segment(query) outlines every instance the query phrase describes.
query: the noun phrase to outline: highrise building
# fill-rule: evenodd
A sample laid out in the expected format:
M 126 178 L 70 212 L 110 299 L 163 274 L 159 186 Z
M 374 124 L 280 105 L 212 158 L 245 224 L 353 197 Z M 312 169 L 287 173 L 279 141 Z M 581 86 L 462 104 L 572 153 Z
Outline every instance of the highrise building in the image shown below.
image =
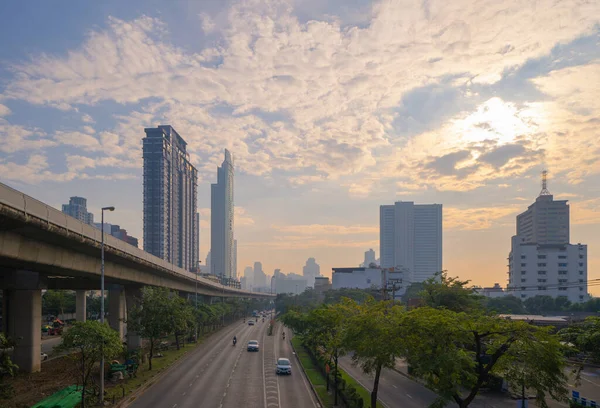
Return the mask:
M 365 251 L 364 256 L 364 261 L 362 266 L 367 268 L 371 266 L 370 265 L 374 263 L 377 264 L 377 261 L 375 257 L 375 251 L 372 249 L 367 250 L 369 251 Z
M 216 275 L 228 278 L 234 277 L 234 176 L 234 165 L 231 153 L 225 148 L 225 157 L 221 166 L 217 168 L 217 183 L 211 185 L 211 249 L 212 273 Z
M 144 250 L 182 268 L 190 270 L 197 268 L 199 257 L 199 239 L 197 207 L 197 170 L 191 163 L 186 148 L 187 144 L 179 134 L 169 125 L 163 125 L 156 128 L 145 128 L 146 136 L 143 140 L 144 180 Z
M 547 188 L 546 174 L 544 170 L 542 181 L 542 190 L 534 203 L 530 205 L 526 211 L 516 217 L 517 234 L 511 238 L 511 251 L 508 258 L 509 264 L 509 280 L 507 292 L 524 300 L 537 295 L 548 295 L 554 297 L 566 296 L 571 302 L 581 302 L 588 299 L 587 286 L 587 245 L 579 244 L 570 244 L 569 207 L 566 200 L 554 200 Z
M 212 268 L 211 255 L 211 251 L 209 250 L 206 257 L 205 262 L 206 269 L 209 271 L 207 272 L 212 274 Z
M 255 287 L 254 286 L 254 279 L 253 268 L 249 266 L 246 266 L 244 270 L 244 276 L 246 279 L 246 286 L 248 290 L 250 290 Z
M 442 204 L 436 204 L 416 205 L 412 202 L 397 202 L 393 205 L 380 205 L 380 257 L 381 267 L 387 268 L 398 267 L 407 273 L 407 283 L 422 282 L 433 276 L 442 270 Z
M 314 287 L 314 281 L 315 277 L 320 276 L 320 266 L 316 262 L 315 258 L 312 257 L 307 260 L 305 265 L 303 268 L 303 275 L 309 287 Z
M 267 286 L 266 281 L 266 275 L 263 270 L 262 267 L 262 263 L 260 262 L 255 262 L 254 265 L 253 273 L 254 283 L 254 288 L 263 288 Z
M 121 229 L 119 225 L 115 225 L 107 223 L 102 224 L 100 223 L 94 223 L 93 225 L 97 228 L 102 230 L 106 233 L 111 235 L 136 247 L 138 247 L 138 239 L 129 235 L 125 229 Z
M 237 240 L 234 240 L 233 245 L 233 264 L 232 277 L 233 279 L 237 279 L 238 274 L 237 271 Z
M 69 204 L 62 204 L 62 212 L 87 224 L 93 225 L 94 218 L 93 214 L 87 211 L 87 202 L 86 198 L 74 196 L 69 198 Z

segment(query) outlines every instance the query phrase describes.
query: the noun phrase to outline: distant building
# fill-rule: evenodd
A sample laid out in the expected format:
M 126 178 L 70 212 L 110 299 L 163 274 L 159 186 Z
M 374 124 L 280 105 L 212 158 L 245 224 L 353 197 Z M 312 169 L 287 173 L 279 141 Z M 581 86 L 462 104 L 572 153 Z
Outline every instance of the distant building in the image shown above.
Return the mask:
M 253 287 L 254 289 L 254 277 L 253 268 L 249 266 L 244 268 L 244 276 L 246 279 L 246 288 L 251 291 Z
M 87 224 L 93 225 L 94 221 L 94 215 L 87 211 L 87 199 L 82 197 L 72 196 L 69 200 L 69 204 L 62 204 L 62 212 Z
M 240 284 L 242 289 L 247 290 L 249 290 L 247 283 L 247 278 L 244 276 L 243 275 L 240 279 Z
M 233 245 L 233 262 L 232 277 L 235 279 L 237 279 L 238 275 L 237 270 L 237 240 L 234 240 Z
M 315 258 L 312 257 L 307 260 L 305 265 L 303 268 L 303 275 L 309 287 L 314 287 L 314 281 L 315 277 L 320 276 L 320 266 L 316 262 Z
M 587 245 L 579 244 L 574 245 L 569 243 L 569 207 L 566 200 L 554 201 L 546 185 L 546 172 L 543 172 L 542 192 L 527 210 L 517 216 L 517 234 L 511 238 L 511 251 L 508 258 L 509 265 L 509 280 L 507 292 L 524 300 L 537 295 L 548 295 L 554 297 L 565 296 L 572 302 L 582 302 L 589 299 L 587 281 L 588 277 L 587 258 Z
M 101 223 L 94 223 L 95 227 L 102 230 L 107 233 L 121 240 L 126 242 L 131 245 L 138 247 L 138 239 L 134 237 L 128 235 L 127 231 L 125 229 L 121 229 L 119 225 L 115 225 L 107 223 L 104 223 L 103 229 Z
M 186 149 L 187 144 L 171 125 L 162 125 L 155 128 L 144 128 L 146 136 L 143 140 L 143 216 L 144 250 L 177 266 L 189 270 L 196 270 L 199 258 L 199 238 L 197 208 L 197 182 L 198 176 L 196 168 L 191 164 L 189 154 Z
M 273 285 L 275 293 L 280 294 L 292 294 L 296 295 L 301 293 L 305 291 L 307 287 L 307 281 L 305 277 L 297 274 L 291 273 L 287 275 L 280 272 L 280 270 L 276 270 L 276 274 L 274 274 L 273 279 Z
M 380 268 L 350 267 L 344 268 L 332 268 L 332 290 L 345 288 L 350 289 L 370 289 L 381 290 L 384 285 L 390 290 L 395 289 L 395 296 L 401 296 L 405 291 L 404 273 L 400 271 L 391 271 Z
M 205 262 L 205 267 L 208 271 L 208 273 L 212 274 L 212 270 L 211 263 L 212 265 L 211 258 L 211 251 L 209 250 L 206 257 Z
M 477 288 L 476 291 L 478 294 L 489 298 L 494 298 L 506 296 L 508 293 L 501 287 L 499 283 L 495 283 L 494 287 L 489 287 Z
M 212 270 L 215 275 L 229 277 L 234 277 L 234 166 L 233 157 L 229 151 L 225 148 L 224 159 L 221 166 L 217 168 L 217 184 L 211 184 L 211 242 Z
M 260 262 L 255 262 L 254 264 L 253 275 L 253 279 L 254 285 L 253 284 L 254 289 L 267 287 L 266 275 L 263 270 L 262 267 L 262 263 Z
M 317 294 L 321 295 L 332 288 L 332 285 L 329 278 L 323 276 L 319 276 L 315 278 L 314 289 Z
M 375 257 L 375 251 L 372 249 L 370 249 L 364 253 L 364 261 L 362 265 L 360 266 L 365 267 L 370 267 L 372 263 L 373 264 L 378 265 L 378 263 Z
M 380 256 L 382 268 L 401 267 L 409 271 L 410 276 L 405 278 L 411 283 L 423 282 L 442 270 L 442 204 L 416 205 L 412 202 L 397 202 L 393 205 L 380 205 Z

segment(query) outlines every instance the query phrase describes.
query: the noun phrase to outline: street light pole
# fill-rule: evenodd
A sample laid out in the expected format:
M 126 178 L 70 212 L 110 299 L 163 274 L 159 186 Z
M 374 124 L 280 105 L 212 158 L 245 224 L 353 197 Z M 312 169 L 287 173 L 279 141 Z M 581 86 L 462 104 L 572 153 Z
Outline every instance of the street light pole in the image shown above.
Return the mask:
M 115 211 L 114 205 L 109 207 L 103 207 L 101 210 L 101 323 L 104 324 L 105 320 L 105 278 L 104 255 L 104 211 Z M 103 407 L 104 403 L 104 363 L 105 365 L 103 349 L 101 354 L 100 385 L 100 403 Z

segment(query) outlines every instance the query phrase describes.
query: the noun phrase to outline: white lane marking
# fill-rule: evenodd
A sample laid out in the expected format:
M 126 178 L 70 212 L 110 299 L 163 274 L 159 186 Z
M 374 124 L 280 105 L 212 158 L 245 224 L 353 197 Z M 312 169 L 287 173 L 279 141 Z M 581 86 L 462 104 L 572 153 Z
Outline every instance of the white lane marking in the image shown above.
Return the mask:
M 236 368 L 238 364 L 242 354 L 243 350 L 241 347 L 239 353 L 238 351 L 238 356 L 235 362 L 231 373 L 227 381 L 225 391 L 221 400 L 218 407 L 222 408 L 224 400 L 227 394 L 227 391 L 229 387 Z
M 356 378 L 353 376 L 347 371 L 345 372 L 350 376 L 358 383 L 370 393 L 372 390 L 372 388 L 369 388 L 366 386 Z M 388 408 L 390 407 L 378 398 L 379 403 L 381 403 L 384 407 Z M 413 397 L 408 396 L 411 398 Z
M 300 377 L 301 377 L 304 384 L 307 392 L 313 405 L 315 408 L 320 407 L 320 406 L 315 399 L 313 392 L 310 388 L 303 369 L 301 367 L 297 369 L 300 370 Z M 300 367 L 300 363 L 298 357 L 295 361 Z M 288 347 L 290 351 L 292 353 L 292 349 L 290 344 Z M 288 329 L 288 333 L 292 332 Z M 291 336 L 289 339 L 290 343 L 291 341 Z M 283 326 L 281 326 L 282 328 L 283 330 Z
M 178 404 L 174 404 L 172 408 L 176 408 Z
M 406 393 L 406 394 L 409 398 L 413 399 L 413 398 L 410 394 Z
M 263 387 L 264 407 L 268 408 L 266 385 L 265 369 L 265 365 L 266 347 L 265 348 L 265 352 L 264 350 L 263 354 L 262 363 L 263 361 L 262 367 Z M 266 345 L 265 336 L 265 332 L 263 332 L 262 341 L 263 344 Z
M 392 384 L 393 387 L 397 389 L 398 387 L 396 385 Z
M 186 392 L 185 392 L 181 395 L 184 396 L 188 393 Z

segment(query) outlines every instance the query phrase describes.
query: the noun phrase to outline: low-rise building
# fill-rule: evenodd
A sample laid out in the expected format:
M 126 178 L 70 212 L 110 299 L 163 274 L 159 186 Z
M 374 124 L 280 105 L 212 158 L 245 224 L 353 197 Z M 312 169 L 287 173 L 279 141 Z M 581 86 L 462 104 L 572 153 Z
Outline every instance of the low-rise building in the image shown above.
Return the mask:
M 344 288 L 353 289 L 369 289 L 373 288 L 380 289 L 385 285 L 389 291 L 394 292 L 394 296 L 401 296 L 405 291 L 403 280 L 404 274 L 401 270 L 390 268 L 349 267 L 343 268 L 332 268 L 332 289 L 340 289 Z

